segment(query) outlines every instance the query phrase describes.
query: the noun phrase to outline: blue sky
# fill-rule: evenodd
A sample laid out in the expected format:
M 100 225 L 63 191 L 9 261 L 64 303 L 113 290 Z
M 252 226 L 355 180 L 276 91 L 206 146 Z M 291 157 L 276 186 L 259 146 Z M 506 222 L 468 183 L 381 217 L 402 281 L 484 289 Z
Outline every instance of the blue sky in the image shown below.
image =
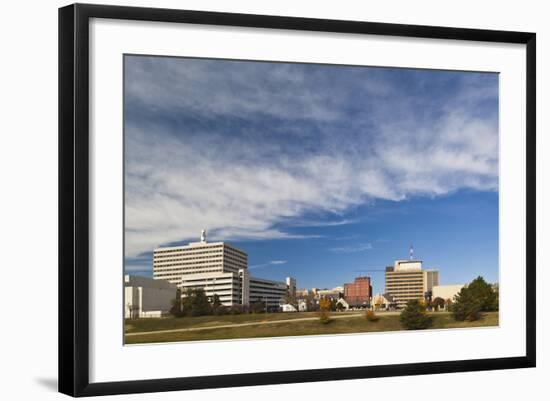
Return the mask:
M 280 280 L 289 275 L 296 277 L 299 287 L 334 287 L 363 274 L 372 276 L 375 291 L 383 291 L 383 272 L 377 272 L 397 259 L 407 257 L 410 243 L 426 268 L 439 268 L 441 283 L 463 283 L 481 275 L 492 281 L 498 281 L 498 74 L 459 72 L 159 57 L 125 56 L 125 271 L 150 275 L 152 248 L 197 240 L 202 228 L 208 229 L 208 239 L 228 241 L 248 252 L 251 274 Z

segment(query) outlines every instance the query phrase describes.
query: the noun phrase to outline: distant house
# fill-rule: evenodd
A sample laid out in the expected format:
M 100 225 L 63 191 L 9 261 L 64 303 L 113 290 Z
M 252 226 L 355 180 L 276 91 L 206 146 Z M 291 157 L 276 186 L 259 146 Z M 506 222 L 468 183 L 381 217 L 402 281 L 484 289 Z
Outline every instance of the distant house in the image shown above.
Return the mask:
M 392 309 L 396 307 L 396 302 L 394 297 L 386 293 L 382 294 L 379 294 L 375 295 L 372 299 L 372 307 L 376 310 L 385 310 Z
M 297 301 L 297 305 L 289 304 L 282 304 L 280 305 L 282 313 L 283 312 L 295 312 L 299 311 L 300 312 L 304 312 L 308 310 L 307 301 L 304 299 L 300 299 Z
M 338 305 L 342 305 L 340 306 L 345 310 L 349 310 L 350 308 L 350 306 L 347 301 L 343 298 L 339 298 L 337 302 L 336 301 L 336 306 L 338 309 Z
M 282 312 L 297 312 L 298 310 L 294 305 L 290 304 L 282 304 L 281 307 Z

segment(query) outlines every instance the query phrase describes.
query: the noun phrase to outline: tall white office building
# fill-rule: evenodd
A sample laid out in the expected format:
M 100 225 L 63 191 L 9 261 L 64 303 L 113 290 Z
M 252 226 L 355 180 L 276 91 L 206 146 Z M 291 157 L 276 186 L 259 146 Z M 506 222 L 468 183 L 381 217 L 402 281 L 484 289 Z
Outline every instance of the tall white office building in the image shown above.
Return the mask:
M 295 279 L 289 278 L 283 282 L 251 277 L 248 270 L 248 258 L 245 252 L 224 242 L 215 242 L 211 243 L 206 241 L 206 233 L 203 229 L 200 242 L 193 242 L 183 246 L 158 248 L 154 250 L 153 261 L 153 275 L 155 279 L 165 280 L 178 286 L 184 294 L 186 289 L 193 288 L 202 288 L 208 297 L 219 296 L 221 303 L 227 306 L 236 305 L 248 305 L 254 302 L 264 302 L 268 309 L 277 309 L 281 300 L 287 293 L 289 289 L 288 282 L 295 288 Z

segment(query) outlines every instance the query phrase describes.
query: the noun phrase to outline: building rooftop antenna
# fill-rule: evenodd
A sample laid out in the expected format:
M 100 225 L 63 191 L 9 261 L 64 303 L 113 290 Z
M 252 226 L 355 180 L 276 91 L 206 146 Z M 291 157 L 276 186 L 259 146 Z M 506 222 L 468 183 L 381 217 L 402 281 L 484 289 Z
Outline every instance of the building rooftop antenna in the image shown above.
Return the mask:
M 206 229 L 202 229 L 201 232 L 201 236 L 200 238 L 201 242 L 206 242 Z
M 411 260 L 413 260 L 414 249 L 412 244 L 411 243 L 409 250 L 409 260 L 413 261 Z

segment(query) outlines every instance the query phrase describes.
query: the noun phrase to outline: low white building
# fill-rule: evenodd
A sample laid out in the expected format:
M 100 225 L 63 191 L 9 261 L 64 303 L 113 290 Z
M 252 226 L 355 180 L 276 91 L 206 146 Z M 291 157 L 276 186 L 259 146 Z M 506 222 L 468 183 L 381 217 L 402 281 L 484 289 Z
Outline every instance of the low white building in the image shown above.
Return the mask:
M 125 275 L 124 283 L 125 289 L 124 294 L 125 318 L 133 318 L 160 317 L 169 313 L 173 301 L 177 295 L 177 286 L 164 280 L 156 280 L 144 277 Z
M 338 309 L 338 305 L 342 305 L 340 306 L 345 310 L 349 310 L 350 308 L 350 306 L 347 301 L 343 298 L 339 298 L 336 304 L 336 305 Z
M 320 298 L 339 299 L 340 297 L 344 292 L 344 287 L 342 286 L 338 286 L 331 289 L 321 289 L 313 288 L 312 291 L 315 295 L 316 297 L 320 299 Z
M 371 305 L 374 310 L 387 310 L 393 308 L 395 308 L 396 304 L 395 299 L 391 296 L 387 294 L 376 294 L 372 299 Z
M 221 303 L 226 306 L 239 305 L 249 305 L 249 288 L 250 290 L 248 269 L 241 269 L 237 272 L 214 272 L 190 274 L 183 275 L 178 286 L 182 292 L 182 298 L 186 295 L 186 290 L 200 288 L 204 290 L 206 296 L 210 299 L 216 294 L 219 298 Z
M 281 307 L 282 312 L 297 312 L 298 310 L 294 305 L 290 304 L 282 304 Z
M 464 284 L 454 284 L 452 285 L 440 285 L 432 287 L 432 300 L 439 297 L 445 300 L 445 301 L 449 300 L 453 301 L 455 295 L 457 295 L 464 286 Z

